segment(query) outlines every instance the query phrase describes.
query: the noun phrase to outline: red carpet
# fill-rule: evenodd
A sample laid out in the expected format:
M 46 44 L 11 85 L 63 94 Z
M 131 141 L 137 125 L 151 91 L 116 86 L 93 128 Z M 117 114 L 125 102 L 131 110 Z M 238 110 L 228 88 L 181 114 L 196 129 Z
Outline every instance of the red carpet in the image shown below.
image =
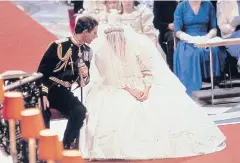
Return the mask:
M 2 73 L 8 70 L 20 70 L 31 73 L 36 71 L 38 67 L 40 61 L 50 42 L 55 40 L 57 38 L 53 34 L 49 32 L 37 22 L 24 12 L 17 8 L 15 4 L 11 2 L 0 2 L 0 18 L 1 22 L 0 29 L 0 73 Z M 62 117 L 58 112 L 53 111 L 52 118 L 55 119 Z
M 1 22 L 0 29 L 0 72 L 1 73 L 7 70 L 22 70 L 28 72 L 34 72 L 37 68 L 41 58 L 50 42 L 55 40 L 56 37 L 39 24 L 24 12 L 20 10 L 16 7 L 14 3 L 8 1 L 8 2 L 0 1 L 0 18 Z
M 239 154 L 240 148 L 240 124 L 236 124 L 232 125 L 220 126 L 220 128 L 227 138 L 226 144 L 227 142 L 227 147 L 223 150 L 222 151 L 207 155 L 200 156 L 187 158 L 173 159 L 166 159 L 150 161 L 97 161 L 97 163 L 101 163 L 118 162 L 120 163 L 123 162 L 146 163 L 240 163 L 240 152 Z M 92 162 L 85 161 L 85 163 L 90 163 Z

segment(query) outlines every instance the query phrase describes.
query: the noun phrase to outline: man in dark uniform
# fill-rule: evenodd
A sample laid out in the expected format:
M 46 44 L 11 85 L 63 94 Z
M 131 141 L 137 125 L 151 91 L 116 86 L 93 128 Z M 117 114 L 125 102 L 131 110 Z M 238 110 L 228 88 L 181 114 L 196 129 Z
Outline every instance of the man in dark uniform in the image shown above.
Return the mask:
M 87 85 L 90 79 L 89 74 L 90 63 L 92 56 L 92 52 L 90 48 L 86 44 L 90 44 L 97 36 L 98 22 L 94 18 L 86 16 L 82 16 L 77 22 L 73 36 L 58 40 L 50 44 L 41 61 L 39 66 L 38 71 L 44 75 L 41 81 L 42 85 L 42 98 L 39 102 L 42 109 L 43 107 L 43 115 L 45 122 L 46 127 L 50 128 L 50 120 L 51 114 L 49 110 L 50 108 L 54 108 L 60 112 L 69 119 L 68 121 L 63 140 L 64 148 L 69 149 L 71 145 L 78 135 L 85 119 L 86 109 L 76 96 L 75 97 L 71 91 L 71 87 L 73 83 L 78 83 L 81 87 Z
M 159 1 L 154 1 L 153 6 L 154 17 L 153 22 L 155 28 L 159 30 L 159 43 L 163 48 L 167 56 L 166 55 L 168 66 L 169 64 L 169 68 L 173 71 L 173 63 L 174 43 L 174 39 L 173 35 L 174 27 L 173 20 L 174 22 L 174 12 L 178 4 L 178 2 L 179 0 L 168 1 L 162 0 L 157 0 Z M 164 45 L 163 42 L 167 42 L 167 45 Z

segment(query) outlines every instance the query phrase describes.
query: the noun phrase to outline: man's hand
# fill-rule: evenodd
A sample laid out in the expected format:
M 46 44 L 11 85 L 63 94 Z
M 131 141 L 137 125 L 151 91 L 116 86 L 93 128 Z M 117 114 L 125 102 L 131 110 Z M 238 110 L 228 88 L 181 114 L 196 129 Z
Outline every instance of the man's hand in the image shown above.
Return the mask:
M 89 68 L 85 65 L 81 67 L 80 66 L 79 71 L 80 73 L 83 78 L 87 77 L 89 72 L 88 69 Z
M 41 105 L 41 99 L 39 98 L 38 100 L 39 108 L 46 110 L 49 106 L 49 102 L 46 96 L 43 96 L 43 108 Z
M 174 23 L 170 23 L 169 25 L 168 23 L 168 28 L 172 31 L 174 31 Z

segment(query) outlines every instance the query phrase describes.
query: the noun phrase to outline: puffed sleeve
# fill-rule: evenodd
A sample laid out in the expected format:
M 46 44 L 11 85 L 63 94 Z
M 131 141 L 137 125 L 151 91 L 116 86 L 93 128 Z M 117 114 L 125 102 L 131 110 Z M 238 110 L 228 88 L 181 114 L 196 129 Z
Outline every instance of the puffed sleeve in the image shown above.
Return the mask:
M 143 9 L 139 9 L 142 10 L 141 13 L 141 21 L 143 34 L 147 35 L 151 40 L 157 40 L 157 35 L 158 35 L 157 31 L 154 27 L 153 22 L 154 17 L 153 12 L 149 9 L 145 7 L 141 8 Z
M 232 27 L 230 24 L 231 22 L 232 21 L 227 19 L 226 15 L 230 13 L 230 11 L 228 11 L 224 8 L 228 6 L 227 1 L 223 0 L 219 0 L 217 3 L 217 19 L 218 25 L 220 29 L 222 34 L 223 34 L 223 37 L 233 33 L 235 31 L 235 27 Z

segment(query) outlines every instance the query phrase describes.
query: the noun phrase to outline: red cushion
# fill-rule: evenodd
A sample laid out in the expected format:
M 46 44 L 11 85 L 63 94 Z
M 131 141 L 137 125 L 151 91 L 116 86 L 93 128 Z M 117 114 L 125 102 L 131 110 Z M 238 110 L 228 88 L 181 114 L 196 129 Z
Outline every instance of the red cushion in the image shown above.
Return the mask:
M 75 25 L 75 21 L 74 10 L 72 9 L 68 9 L 69 22 L 70 28 L 72 33 L 74 33 Z
M 54 109 L 50 109 L 51 113 L 52 114 L 51 119 L 63 119 L 64 117 L 59 111 Z

